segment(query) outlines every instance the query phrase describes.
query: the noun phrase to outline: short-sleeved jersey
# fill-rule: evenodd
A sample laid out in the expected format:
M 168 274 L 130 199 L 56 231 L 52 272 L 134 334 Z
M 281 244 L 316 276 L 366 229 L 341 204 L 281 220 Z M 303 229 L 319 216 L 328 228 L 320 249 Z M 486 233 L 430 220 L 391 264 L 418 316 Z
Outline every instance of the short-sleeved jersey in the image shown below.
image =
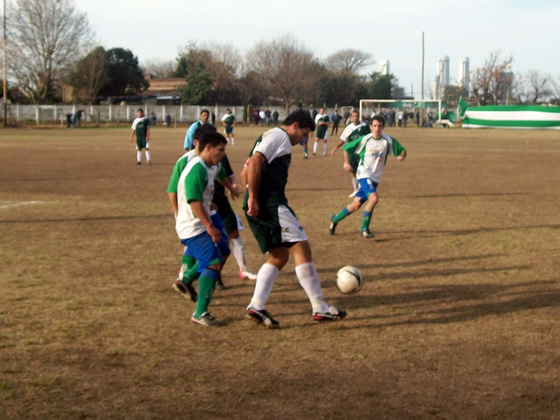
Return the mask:
M 232 114 L 231 113 L 229 114 L 226 113 L 222 118 L 222 122 L 224 122 L 225 123 L 227 128 L 231 128 L 236 120 L 235 116 Z
M 252 156 L 258 152 L 264 156 L 265 160 L 263 164 L 257 197 L 260 209 L 268 208 L 272 209 L 280 205 L 287 205 L 287 199 L 285 195 L 285 189 L 288 177 L 288 171 L 291 161 L 291 156 L 292 146 L 288 134 L 282 129 L 277 127 L 263 133 L 257 140 L 249 156 Z M 247 188 L 244 203 L 244 209 L 247 210 L 247 202 L 249 193 Z
M 315 124 L 317 125 L 317 129 L 316 134 L 317 138 L 325 138 L 328 129 L 328 125 L 320 125 L 317 123 L 322 122 L 330 123 L 330 119 L 328 115 L 324 114 L 318 114 L 315 118 Z
M 186 153 L 177 160 L 172 171 L 169 183 L 167 193 L 177 193 L 178 189 L 178 185 L 180 177 L 183 171 L 190 161 L 196 156 L 194 149 Z
M 132 130 L 136 132 L 137 141 L 146 141 L 148 128 L 149 126 L 149 119 L 144 117 L 140 117 L 142 118 L 136 118 L 133 122 L 131 128 Z
M 193 200 L 202 202 L 204 209 L 209 216 L 213 213 L 210 209 L 214 187 L 214 181 L 216 177 L 224 177 L 219 172 L 222 170 L 220 165 L 208 167 L 202 158 L 195 156 L 188 163 L 182 172 L 177 185 L 178 215 L 176 221 L 176 230 L 180 239 L 186 239 L 197 235 L 207 230 L 200 220 L 195 216 L 190 204 Z
M 357 179 L 371 178 L 374 183 L 379 183 L 389 154 L 399 156 L 405 149 L 399 144 L 397 140 L 386 134 L 382 134 L 381 138 L 377 140 L 373 138 L 372 133 L 358 138 L 344 145 L 344 150 L 349 153 L 355 153 L 360 156 L 360 160 L 356 175 Z
M 197 128 L 202 127 L 200 126 L 204 125 L 201 120 L 194 122 L 189 128 L 185 136 L 184 143 L 184 148 L 185 150 L 189 150 L 194 147 L 193 142 L 194 138 L 194 134 Z M 208 121 L 206 124 L 212 125 Z
M 347 143 L 359 137 L 369 134 L 370 132 L 369 126 L 362 121 L 357 125 L 352 123 L 345 128 L 340 137 L 343 142 Z

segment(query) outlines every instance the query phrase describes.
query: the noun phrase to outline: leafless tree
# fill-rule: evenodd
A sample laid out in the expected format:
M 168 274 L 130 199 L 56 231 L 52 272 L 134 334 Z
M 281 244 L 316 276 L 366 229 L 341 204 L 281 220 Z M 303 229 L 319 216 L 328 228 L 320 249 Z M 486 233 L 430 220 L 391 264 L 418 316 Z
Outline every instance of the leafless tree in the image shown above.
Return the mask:
M 480 105 L 496 104 L 500 102 L 506 102 L 514 79 L 513 73 L 509 70 L 513 59 L 511 56 L 504 59 L 501 58 L 501 53 L 499 50 L 490 54 L 483 67 L 478 68 L 471 73 L 472 99 Z
M 544 99 L 549 97 L 552 93 L 552 90 L 550 84 L 549 76 L 544 76 L 540 74 L 538 70 L 529 70 L 526 75 L 527 91 L 527 95 L 530 102 L 534 104 L 538 103 L 540 99 Z
M 101 89 L 109 80 L 108 68 L 107 65 L 106 52 L 103 47 L 97 47 L 82 59 L 77 62 L 75 67 L 69 77 L 69 83 L 73 89 L 73 97 L 88 104 L 92 104 L 96 102 L 98 94 Z
M 363 51 L 356 49 L 343 49 L 331 54 L 326 60 L 326 67 L 335 74 L 357 74 L 360 69 L 369 65 L 375 63 L 372 55 Z
M 295 39 L 289 36 L 283 36 L 270 41 L 261 41 L 251 50 L 247 53 L 246 60 L 254 71 L 260 74 L 271 95 L 282 100 L 287 108 L 292 104 L 301 99 L 307 99 L 302 95 L 307 95 L 314 90 L 318 80 L 313 73 L 318 63 L 313 54 L 305 46 Z
M 144 74 L 151 74 L 154 78 L 161 79 L 172 77 L 176 64 L 175 60 L 169 60 L 153 59 L 151 60 L 147 60 L 141 67 Z
M 560 105 L 560 74 L 555 77 L 551 77 L 550 79 L 551 85 L 551 102 L 557 105 Z
M 72 64 L 83 55 L 84 50 L 89 44 L 92 38 L 92 33 L 85 13 L 81 13 L 76 10 L 72 0 L 16 0 L 15 5 L 11 4 L 7 7 L 8 55 L 8 61 L 10 72 L 17 80 L 20 88 L 24 95 L 33 103 L 41 103 L 54 97 L 57 80 L 64 69 Z

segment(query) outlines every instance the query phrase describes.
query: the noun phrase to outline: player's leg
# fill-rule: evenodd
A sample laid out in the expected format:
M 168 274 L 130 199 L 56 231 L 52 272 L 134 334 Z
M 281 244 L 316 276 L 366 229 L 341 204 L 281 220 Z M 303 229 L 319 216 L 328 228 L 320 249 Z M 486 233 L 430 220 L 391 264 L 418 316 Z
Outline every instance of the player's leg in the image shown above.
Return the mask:
M 293 245 L 290 249 L 290 253 L 294 256 L 295 268 L 295 272 L 299 282 L 307 295 L 312 307 L 313 320 L 317 322 L 330 321 L 340 320 L 346 316 L 346 312 L 338 310 L 336 307 L 328 305 L 324 299 L 320 282 L 316 268 L 312 260 L 311 249 L 308 241 L 304 240 Z
M 375 190 L 369 194 L 368 199 L 364 207 L 364 212 L 361 229 L 361 235 L 367 238 L 372 238 L 375 236 L 370 232 L 369 228 L 371 221 L 373 211 L 378 202 L 378 194 Z
M 151 157 L 149 147 L 149 145 L 147 141 L 145 151 L 145 156 L 147 164 L 150 165 L 151 163 Z
M 212 224 L 221 232 L 221 237 L 220 241 L 215 244 L 222 258 L 223 265 L 227 261 L 231 253 L 229 245 L 229 239 L 219 214 L 215 213 L 211 217 Z M 221 275 L 219 275 L 216 282 L 216 286 L 221 290 L 223 290 L 226 288 L 222 280 Z
M 328 145 L 326 135 L 325 136 L 324 143 L 324 147 L 323 156 L 327 156 L 328 149 Z
M 361 190 L 359 190 L 352 202 L 348 205 L 340 212 L 331 216 L 329 230 L 331 235 L 334 235 L 338 223 L 351 214 L 359 209 L 363 203 L 367 200 L 367 196 L 365 192 Z
M 173 288 L 181 295 L 187 299 L 189 299 L 195 303 L 197 300 L 197 294 L 192 284 L 199 276 L 199 272 L 198 270 L 199 266 L 196 260 L 188 251 L 188 247 L 185 246 L 182 258 L 182 264 L 179 272 L 179 276 L 173 284 Z
M 350 197 L 354 197 L 357 193 L 359 190 L 359 184 L 357 179 L 356 176 L 357 169 L 359 165 L 360 156 L 354 153 L 349 156 L 349 162 L 351 167 L 352 181 L 353 192 L 348 196 Z
M 186 244 L 191 254 L 199 261 L 199 270 L 200 274 L 199 281 L 199 292 L 195 311 L 191 318 L 191 322 L 196 324 L 208 326 L 218 325 L 222 323 L 209 314 L 208 309 L 215 287 L 217 279 L 223 266 L 221 257 L 218 249 L 208 234 L 205 232 L 201 234 L 186 240 Z
M 137 146 L 136 148 L 136 165 L 140 165 L 141 163 L 142 151 Z

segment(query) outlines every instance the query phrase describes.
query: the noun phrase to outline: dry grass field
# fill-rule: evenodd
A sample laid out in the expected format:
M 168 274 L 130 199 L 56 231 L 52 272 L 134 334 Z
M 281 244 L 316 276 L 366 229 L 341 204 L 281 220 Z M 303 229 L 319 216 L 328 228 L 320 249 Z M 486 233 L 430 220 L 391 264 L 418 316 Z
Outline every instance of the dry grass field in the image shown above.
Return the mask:
M 353 215 L 340 223 L 335 237 L 328 233 L 329 216 L 349 204 L 350 178 L 342 169 L 342 155 L 301 159 L 301 148 L 295 146 L 287 195 L 309 237 L 327 300 L 348 310 L 348 317 L 340 323 L 313 325 L 310 306 L 290 263 L 277 281 L 267 309 L 282 323 L 280 330 L 267 330 L 243 319 L 254 284 L 239 279 L 233 259 L 224 268 L 225 291 L 217 291 L 210 308 L 213 315 L 227 323 L 223 328 L 206 328 L 189 325 L 193 305 L 172 291 L 181 253 L 165 188 L 174 162 L 181 154 L 185 129 L 154 128 L 152 132 L 152 166 L 134 166 L 135 154 L 127 128 L 47 129 L 0 129 L 0 419 L 471 419 L 560 419 L 560 132 L 401 128 L 385 130 L 407 147 L 410 156 L 402 163 L 391 157 L 380 186 L 380 201 L 372 222 L 375 240 L 359 238 L 360 214 Z M 367 281 L 358 295 L 342 296 L 334 285 L 335 272 L 344 264 L 360 267 Z M 227 155 L 238 173 L 261 129 L 240 127 Z M 248 228 L 242 232 L 250 265 L 255 271 L 264 261 Z M 240 201 L 233 208 L 241 215 Z

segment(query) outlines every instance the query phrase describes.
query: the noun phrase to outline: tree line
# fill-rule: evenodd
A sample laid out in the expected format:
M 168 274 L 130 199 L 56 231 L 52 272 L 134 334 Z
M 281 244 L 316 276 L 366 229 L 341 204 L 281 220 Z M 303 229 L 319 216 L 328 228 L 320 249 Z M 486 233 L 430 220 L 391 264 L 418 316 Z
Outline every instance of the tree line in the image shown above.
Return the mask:
M 383 75 L 378 72 L 360 74 L 364 69 L 375 62 L 372 54 L 353 48 L 339 50 L 322 61 L 301 42 L 290 36 L 283 36 L 267 41 L 261 41 L 243 55 L 231 44 L 189 42 L 180 48 L 175 60 L 152 60 L 141 66 L 132 51 L 124 48 L 105 49 L 94 44 L 92 30 L 85 14 L 76 9 L 72 0 L 17 0 L 7 5 L 7 61 L 11 87 L 6 94 L 12 101 L 37 104 L 61 102 L 62 98 L 62 86 L 71 86 L 75 100 L 87 104 L 97 103 L 103 98 L 139 95 L 150 86 L 144 75 L 149 73 L 161 78 L 176 77 L 186 81 L 177 89 L 180 102 L 195 105 L 213 103 L 235 105 L 273 103 L 287 106 L 299 104 L 357 105 L 360 98 L 391 99 L 393 89 L 399 80 L 392 74 Z M 503 57 L 499 50 L 490 54 L 484 65 L 471 72 L 469 91 L 459 86 L 449 86 L 445 88 L 443 100 L 451 104 L 457 102 L 459 97 L 469 97 L 471 104 L 523 103 L 560 102 L 560 79 L 531 70 L 525 76 L 511 72 L 512 57 Z

